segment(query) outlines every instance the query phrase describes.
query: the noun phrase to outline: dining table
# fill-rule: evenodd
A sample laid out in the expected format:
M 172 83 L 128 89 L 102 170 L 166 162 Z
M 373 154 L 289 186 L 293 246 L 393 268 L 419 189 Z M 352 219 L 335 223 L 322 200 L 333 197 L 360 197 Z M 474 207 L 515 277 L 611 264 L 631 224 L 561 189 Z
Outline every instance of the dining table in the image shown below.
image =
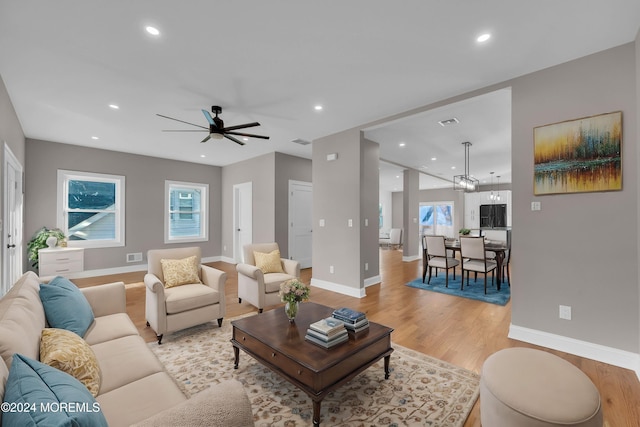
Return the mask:
M 497 265 L 495 274 L 497 287 L 497 290 L 500 291 L 502 279 L 503 265 L 506 253 L 509 249 L 507 243 L 503 241 L 489 240 L 485 239 L 485 251 L 490 251 L 496 253 L 495 260 Z M 460 240 L 458 239 L 445 239 L 445 248 L 454 252 L 454 257 L 456 251 L 461 251 Z

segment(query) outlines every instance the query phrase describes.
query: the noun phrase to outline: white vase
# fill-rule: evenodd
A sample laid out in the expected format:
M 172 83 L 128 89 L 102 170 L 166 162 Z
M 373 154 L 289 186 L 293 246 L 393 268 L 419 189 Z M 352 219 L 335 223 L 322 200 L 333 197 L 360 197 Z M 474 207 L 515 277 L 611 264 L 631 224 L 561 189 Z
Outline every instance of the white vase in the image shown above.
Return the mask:
M 46 243 L 49 248 L 53 248 L 56 247 L 57 243 L 57 237 L 53 236 L 49 236 L 46 240 Z

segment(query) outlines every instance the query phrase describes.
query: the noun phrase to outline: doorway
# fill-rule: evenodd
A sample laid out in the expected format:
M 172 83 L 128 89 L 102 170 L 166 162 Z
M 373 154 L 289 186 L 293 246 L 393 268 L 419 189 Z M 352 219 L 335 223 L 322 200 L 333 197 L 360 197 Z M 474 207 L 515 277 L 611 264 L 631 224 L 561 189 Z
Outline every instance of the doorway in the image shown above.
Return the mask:
M 288 238 L 289 258 L 299 262 L 301 268 L 307 268 L 312 267 L 312 184 L 308 182 L 289 180 L 289 229 Z
M 240 184 L 233 185 L 233 243 L 234 247 L 233 251 L 235 263 L 240 263 L 244 262 L 243 249 L 244 245 L 252 243 L 252 181 Z
M 5 143 L 4 150 L 4 168 L 5 172 L 4 181 L 4 187 L 3 238 L 2 245 L 3 257 L 2 282 L 1 294 L 4 295 L 23 273 L 22 259 L 23 245 L 23 168 L 8 146 Z

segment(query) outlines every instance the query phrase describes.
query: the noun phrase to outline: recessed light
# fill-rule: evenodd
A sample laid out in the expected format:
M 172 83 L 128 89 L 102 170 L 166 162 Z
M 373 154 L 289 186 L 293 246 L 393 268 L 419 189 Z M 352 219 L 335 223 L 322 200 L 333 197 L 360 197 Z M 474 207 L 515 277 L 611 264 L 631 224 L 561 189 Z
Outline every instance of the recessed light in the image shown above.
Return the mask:
M 321 105 L 315 105 L 314 108 L 316 111 L 319 111 L 323 110 L 323 106 Z
M 481 43 L 485 42 L 491 38 L 491 34 L 487 33 L 486 33 L 477 37 L 477 42 Z
M 160 33 L 158 29 L 152 26 L 149 26 L 145 27 L 146 32 L 154 36 L 158 36 Z
M 431 159 L 432 161 L 436 161 L 438 159 L 436 157 L 432 157 Z
M 244 141 L 248 141 L 250 139 L 248 137 L 244 137 L 242 138 Z
M 399 142 L 399 147 L 405 147 L 406 145 L 406 143 L 402 142 L 400 144 Z
M 109 107 L 116 110 L 120 108 L 118 105 L 114 104 L 109 104 Z
M 452 166 L 451 169 L 454 170 L 456 169 L 456 166 Z
M 100 138 L 96 136 L 92 136 L 91 139 L 96 140 L 98 140 Z
M 201 158 L 205 158 L 207 156 L 203 154 L 200 155 Z
M 400 178 L 400 176 L 398 175 L 396 175 L 396 178 Z

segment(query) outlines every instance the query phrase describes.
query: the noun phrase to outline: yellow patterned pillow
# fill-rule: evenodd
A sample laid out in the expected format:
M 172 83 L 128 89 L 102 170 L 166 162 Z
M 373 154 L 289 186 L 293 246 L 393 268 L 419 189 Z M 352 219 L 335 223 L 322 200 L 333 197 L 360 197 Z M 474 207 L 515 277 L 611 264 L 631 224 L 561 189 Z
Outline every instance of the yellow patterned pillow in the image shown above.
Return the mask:
M 195 255 L 190 257 L 178 260 L 172 259 L 161 259 L 161 262 L 164 279 L 164 287 L 167 288 L 188 284 L 193 284 L 202 283 L 199 278 L 198 273 L 199 268 L 197 258 Z
M 41 335 L 40 352 L 40 362 L 58 369 L 69 374 L 74 377 L 87 387 L 90 393 L 95 397 L 98 395 L 101 383 L 101 373 L 97 359 L 91 347 L 79 336 L 75 333 L 64 329 L 48 328 L 44 328 Z
M 278 249 L 277 249 L 269 253 L 254 252 L 254 255 L 256 266 L 265 273 L 284 273 L 281 262 L 281 257 L 280 253 Z

